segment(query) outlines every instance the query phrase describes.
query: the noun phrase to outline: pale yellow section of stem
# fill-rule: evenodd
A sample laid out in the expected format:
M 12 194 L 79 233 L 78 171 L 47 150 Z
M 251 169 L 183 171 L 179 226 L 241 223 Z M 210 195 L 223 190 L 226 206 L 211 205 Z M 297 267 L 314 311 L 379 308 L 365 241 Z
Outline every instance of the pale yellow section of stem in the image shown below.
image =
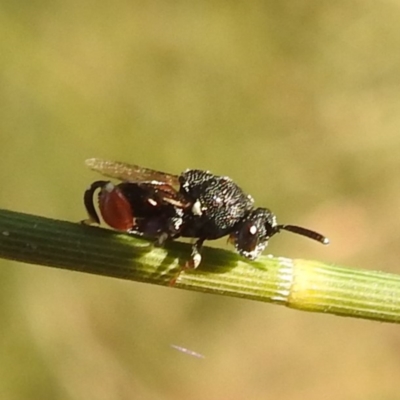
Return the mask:
M 400 277 L 396 275 L 377 271 L 367 271 L 331 266 L 317 262 L 302 260 L 294 260 L 294 266 L 293 283 L 287 305 L 292 308 L 304 310 L 325 312 L 339 315 L 400 322 Z

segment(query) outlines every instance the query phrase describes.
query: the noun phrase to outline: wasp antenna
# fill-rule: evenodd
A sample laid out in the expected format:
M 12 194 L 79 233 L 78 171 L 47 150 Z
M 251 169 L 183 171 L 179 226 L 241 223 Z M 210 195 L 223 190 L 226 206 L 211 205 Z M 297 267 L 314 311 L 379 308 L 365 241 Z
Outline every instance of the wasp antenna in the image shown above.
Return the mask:
M 100 220 L 95 209 L 93 199 L 94 192 L 98 189 L 103 187 L 109 182 L 105 181 L 96 181 L 85 191 L 84 196 L 84 204 L 85 206 L 90 219 L 89 221 L 92 221 L 98 224 L 100 224 Z
M 328 238 L 314 231 L 299 226 L 291 225 L 278 225 L 278 230 L 284 230 L 304 236 L 319 242 L 325 245 L 329 244 L 330 242 Z

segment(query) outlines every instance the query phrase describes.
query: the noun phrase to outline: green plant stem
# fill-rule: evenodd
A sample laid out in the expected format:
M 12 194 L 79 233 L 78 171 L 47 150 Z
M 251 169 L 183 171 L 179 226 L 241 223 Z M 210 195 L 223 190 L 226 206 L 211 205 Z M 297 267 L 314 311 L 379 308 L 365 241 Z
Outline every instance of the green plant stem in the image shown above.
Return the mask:
M 27 263 L 36 264 L 180 288 L 275 303 L 297 309 L 390 322 L 400 322 L 400 276 L 382 272 L 358 270 L 329 265 L 319 262 L 267 256 L 260 257 L 256 262 L 248 262 L 232 252 L 219 249 L 204 248 L 202 265 L 196 270 L 180 271 L 190 253 L 190 244 L 171 242 L 163 248 L 156 248 L 148 241 L 115 231 L 4 210 L 0 210 L 0 257 Z

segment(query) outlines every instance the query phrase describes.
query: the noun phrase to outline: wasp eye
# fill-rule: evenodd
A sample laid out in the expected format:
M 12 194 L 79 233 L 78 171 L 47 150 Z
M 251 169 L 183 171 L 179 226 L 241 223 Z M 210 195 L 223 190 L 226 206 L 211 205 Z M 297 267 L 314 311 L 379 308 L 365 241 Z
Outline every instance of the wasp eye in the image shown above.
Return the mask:
M 238 225 L 236 230 L 231 235 L 231 239 L 240 255 L 253 260 L 257 258 L 267 246 L 268 240 L 274 233 L 275 216 L 267 209 L 258 208 L 249 213 L 243 221 Z
M 240 255 L 253 260 L 257 258 L 259 254 L 263 251 L 267 243 L 265 236 L 259 228 L 251 221 L 245 221 L 238 229 L 238 230 L 231 235 L 231 239 Z
M 256 226 L 249 221 L 243 225 L 237 233 L 236 240 L 236 246 L 239 252 L 242 251 L 248 252 L 252 252 L 256 246 L 258 239 L 256 235 L 257 230 Z
M 251 225 L 249 228 L 249 232 L 251 235 L 255 235 L 257 232 L 257 227 L 255 225 Z

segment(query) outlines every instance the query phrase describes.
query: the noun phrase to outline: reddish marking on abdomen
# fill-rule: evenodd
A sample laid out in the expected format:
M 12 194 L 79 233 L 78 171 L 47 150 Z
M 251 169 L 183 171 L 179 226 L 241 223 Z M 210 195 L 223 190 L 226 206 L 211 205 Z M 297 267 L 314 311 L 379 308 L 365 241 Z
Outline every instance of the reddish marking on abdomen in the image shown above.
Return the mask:
M 105 222 L 112 228 L 123 231 L 129 231 L 134 225 L 132 209 L 128 201 L 119 188 L 115 187 L 110 191 L 102 189 L 99 195 L 99 208 Z

